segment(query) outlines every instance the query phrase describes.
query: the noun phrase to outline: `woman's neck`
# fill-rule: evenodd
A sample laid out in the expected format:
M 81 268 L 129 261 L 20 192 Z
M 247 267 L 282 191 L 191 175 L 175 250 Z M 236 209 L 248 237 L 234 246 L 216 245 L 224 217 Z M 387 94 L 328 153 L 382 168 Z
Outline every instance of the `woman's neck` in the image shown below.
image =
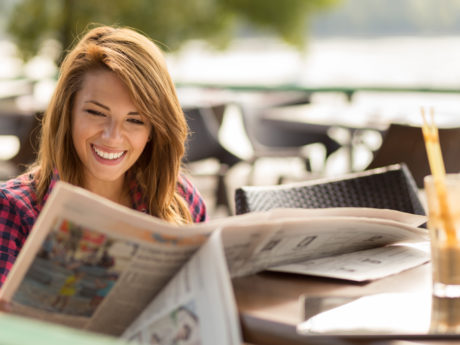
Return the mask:
M 124 183 L 124 178 L 119 181 L 108 182 L 102 181 L 87 181 L 84 188 L 92 192 L 108 199 L 122 205 L 130 207 L 131 203 L 129 192 Z

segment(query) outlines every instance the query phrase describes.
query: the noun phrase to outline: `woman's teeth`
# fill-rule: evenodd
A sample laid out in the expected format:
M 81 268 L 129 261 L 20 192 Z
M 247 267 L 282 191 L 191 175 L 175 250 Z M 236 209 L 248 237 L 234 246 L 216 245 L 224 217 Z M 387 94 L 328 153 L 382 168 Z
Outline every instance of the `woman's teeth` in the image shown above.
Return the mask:
M 105 152 L 96 148 L 97 147 L 93 147 L 96 154 L 102 158 L 106 159 L 113 160 L 120 158 L 124 153 L 124 151 L 123 151 L 116 153 L 111 153 Z

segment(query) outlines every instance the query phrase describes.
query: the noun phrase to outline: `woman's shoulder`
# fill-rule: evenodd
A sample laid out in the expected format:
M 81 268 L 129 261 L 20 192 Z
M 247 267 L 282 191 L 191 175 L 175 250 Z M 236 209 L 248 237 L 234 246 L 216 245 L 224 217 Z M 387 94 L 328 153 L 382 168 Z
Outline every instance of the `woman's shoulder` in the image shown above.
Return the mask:
M 178 180 L 177 188 L 179 193 L 185 200 L 188 203 L 190 212 L 191 212 L 193 221 L 196 222 L 201 222 L 206 221 L 207 217 L 206 210 L 206 206 L 203 198 L 200 193 L 197 189 L 192 183 L 184 174 L 180 174 Z
M 184 175 L 185 174 L 180 174 L 178 179 L 177 186 L 178 191 L 181 196 L 185 198 L 188 202 L 193 200 L 197 198 L 202 199 L 201 195 L 197 189 L 192 183 L 189 178 Z
M 1 204 L 7 203 L 12 204 L 20 204 L 32 206 L 36 201 L 35 187 L 34 178 L 33 174 L 27 173 L 6 181 L 0 184 L 0 200 Z

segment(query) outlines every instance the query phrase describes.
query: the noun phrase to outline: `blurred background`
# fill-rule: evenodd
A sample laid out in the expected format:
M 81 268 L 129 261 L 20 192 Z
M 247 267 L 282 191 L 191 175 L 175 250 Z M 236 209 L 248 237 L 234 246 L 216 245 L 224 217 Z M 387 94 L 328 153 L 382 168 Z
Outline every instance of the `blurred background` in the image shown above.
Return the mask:
M 410 139 L 413 128 L 421 125 L 420 108 L 433 109 L 437 123 L 441 128 L 456 129 L 460 127 L 460 1 L 453 0 L 188 0 L 1 0 L 0 8 L 0 181 L 18 174 L 33 160 L 39 115 L 46 107 L 56 81 L 60 61 L 84 29 L 95 24 L 130 26 L 144 32 L 158 43 L 164 52 L 191 130 L 184 166 L 205 197 L 212 218 L 233 213 L 233 192 L 238 186 L 275 184 L 340 175 L 407 160 L 412 174 L 427 172 L 423 146 L 414 145 L 421 139 Z M 453 133 L 448 146 L 453 158 L 445 157 L 448 170 L 457 170 L 449 165 L 460 152 L 460 136 Z M 419 186 L 421 177 L 415 176 Z

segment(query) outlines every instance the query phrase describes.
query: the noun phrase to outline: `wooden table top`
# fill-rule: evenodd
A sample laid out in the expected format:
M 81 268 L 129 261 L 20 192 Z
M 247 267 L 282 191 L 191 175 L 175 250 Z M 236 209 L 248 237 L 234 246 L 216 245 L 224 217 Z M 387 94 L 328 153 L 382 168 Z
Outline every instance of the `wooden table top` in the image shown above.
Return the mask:
M 320 278 L 289 274 L 266 272 L 246 277 L 234 278 L 233 285 L 236 299 L 239 310 L 244 339 L 249 344 L 289 344 L 344 343 L 348 344 L 347 340 L 353 339 L 350 344 L 368 344 L 376 342 L 376 337 L 359 336 L 346 338 L 328 335 L 314 336 L 299 335 L 296 330 L 297 325 L 303 320 L 303 307 L 302 296 L 346 296 L 355 297 L 383 293 L 425 293 L 430 297 L 431 293 L 431 270 L 429 263 L 398 274 L 366 283 L 356 283 L 332 279 Z M 417 341 L 417 344 L 433 344 L 451 342 L 460 342 L 460 335 L 421 334 L 401 337 L 407 341 Z M 397 334 L 381 338 L 387 341 L 398 338 Z M 429 297 L 427 302 L 431 304 Z

